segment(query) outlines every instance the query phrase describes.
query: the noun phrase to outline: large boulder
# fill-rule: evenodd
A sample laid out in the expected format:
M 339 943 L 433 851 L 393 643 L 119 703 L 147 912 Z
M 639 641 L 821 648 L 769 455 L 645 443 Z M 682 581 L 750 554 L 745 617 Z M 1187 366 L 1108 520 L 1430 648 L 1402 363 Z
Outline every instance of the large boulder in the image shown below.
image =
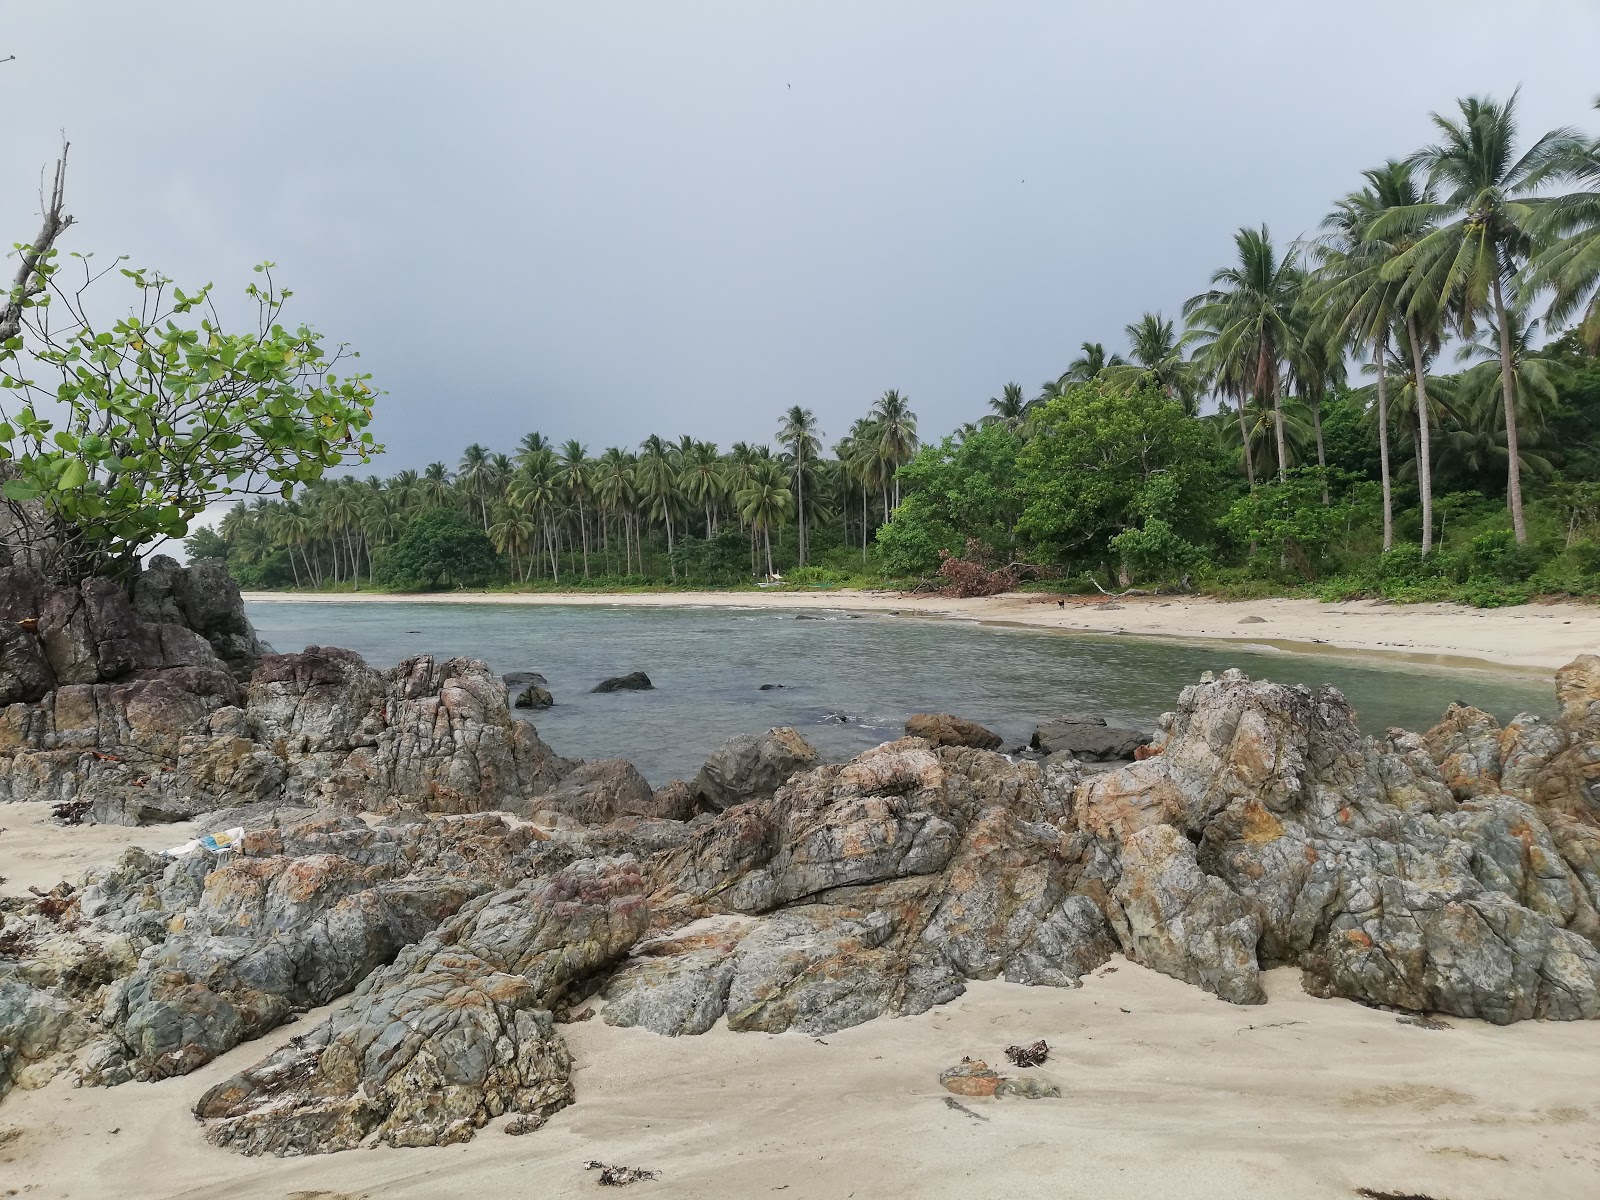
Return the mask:
M 1109 726 L 1103 717 L 1069 714 L 1043 722 L 1036 727 L 1030 741 L 1031 749 L 1045 754 L 1068 753 L 1082 760 L 1093 761 L 1131 760 L 1139 748 L 1151 742 L 1151 735 L 1138 730 Z
M 700 803 L 710 811 L 721 811 L 742 803 L 771 796 L 796 773 L 810 769 L 819 761 L 818 751 L 792 727 L 778 727 L 759 734 L 740 735 L 730 739 L 710 755 L 697 776 L 693 786 Z
M 962 746 L 987 750 L 998 750 L 1002 744 L 1002 737 L 978 723 L 947 713 L 920 713 L 909 716 L 904 724 L 907 736 L 919 737 L 936 746 Z
M 551 789 L 538 798 L 539 807 L 588 824 L 604 824 L 620 816 L 657 816 L 652 789 L 633 764 L 622 758 L 584 762 L 565 776 Z

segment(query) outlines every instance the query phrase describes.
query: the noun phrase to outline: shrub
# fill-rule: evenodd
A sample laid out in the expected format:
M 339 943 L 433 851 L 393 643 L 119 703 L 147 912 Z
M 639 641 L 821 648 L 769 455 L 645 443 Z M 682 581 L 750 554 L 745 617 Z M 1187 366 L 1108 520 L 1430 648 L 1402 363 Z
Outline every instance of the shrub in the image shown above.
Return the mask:
M 435 508 L 424 511 L 411 519 L 397 543 L 379 556 L 374 567 L 377 581 L 386 586 L 403 590 L 430 590 L 446 586 L 482 586 L 498 568 L 498 560 L 491 542 L 481 527 L 451 509 Z

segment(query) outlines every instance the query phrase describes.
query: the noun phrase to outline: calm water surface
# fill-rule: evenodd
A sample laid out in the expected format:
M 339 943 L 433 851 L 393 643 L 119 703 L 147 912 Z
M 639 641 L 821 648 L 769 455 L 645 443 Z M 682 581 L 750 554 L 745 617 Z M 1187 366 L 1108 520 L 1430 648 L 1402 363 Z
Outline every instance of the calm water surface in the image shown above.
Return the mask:
M 420 652 L 483 658 L 498 672 L 535 669 L 547 677 L 557 706 L 533 716 L 542 737 L 565 756 L 630 758 L 654 785 L 693 775 L 709 751 L 733 734 L 792 724 L 828 756 L 841 759 L 900 734 L 905 716 L 917 711 L 950 711 L 983 722 L 1016 744 L 1026 740 L 1038 719 L 1078 710 L 1149 727 L 1203 671 L 1239 667 L 1255 678 L 1338 686 L 1356 707 L 1364 730 L 1376 733 L 1391 725 L 1425 730 L 1453 699 L 1479 705 L 1505 720 L 1523 710 L 1548 715 L 1555 709 L 1551 684 L 1508 674 L 1286 653 L 1270 649 L 1053 633 L 880 615 L 797 620 L 795 614 L 767 610 L 270 601 L 250 603 L 249 614 L 263 637 L 284 653 L 310 644 L 348 646 L 381 668 Z M 652 692 L 591 695 L 589 689 L 603 677 L 643 669 L 657 686 Z M 784 684 L 783 690 L 759 691 L 762 683 Z

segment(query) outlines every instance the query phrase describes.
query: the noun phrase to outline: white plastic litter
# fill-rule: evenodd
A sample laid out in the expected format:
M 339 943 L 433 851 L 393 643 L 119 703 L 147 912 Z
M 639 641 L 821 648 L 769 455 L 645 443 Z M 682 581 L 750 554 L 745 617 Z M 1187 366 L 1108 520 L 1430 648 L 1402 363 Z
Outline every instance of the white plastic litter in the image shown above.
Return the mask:
M 165 855 L 177 857 L 202 849 L 215 853 L 226 853 L 235 850 L 244 833 L 243 827 L 236 827 L 206 835 L 163 851 Z

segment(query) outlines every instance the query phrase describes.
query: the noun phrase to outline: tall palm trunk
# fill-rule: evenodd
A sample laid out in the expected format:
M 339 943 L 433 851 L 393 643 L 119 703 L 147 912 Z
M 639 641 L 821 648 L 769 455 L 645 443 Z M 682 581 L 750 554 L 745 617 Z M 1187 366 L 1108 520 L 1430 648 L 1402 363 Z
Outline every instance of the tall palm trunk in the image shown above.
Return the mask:
M 1407 316 L 1407 329 L 1417 394 L 1418 437 L 1417 450 L 1417 468 L 1423 520 L 1421 551 L 1424 557 L 1431 552 L 1433 539 L 1431 476 L 1431 421 L 1420 341 L 1414 316 Z
M 1284 420 L 1282 407 L 1279 374 L 1275 355 L 1269 354 L 1268 347 L 1263 343 L 1258 362 L 1258 380 L 1264 380 L 1268 388 L 1274 412 L 1275 437 L 1279 482 L 1286 480 L 1286 466 L 1287 458 Z
M 579 520 L 582 546 L 583 569 L 585 578 L 590 578 L 589 551 L 588 530 L 585 511 L 581 498 L 579 504 Z
M 806 562 L 807 536 L 804 497 L 804 466 L 803 453 L 797 443 L 796 476 L 798 527 L 798 567 L 804 567 Z
M 765 547 L 765 552 L 768 578 L 771 579 L 774 575 L 771 540 L 770 533 L 770 525 L 763 525 L 763 532 Z
M 1318 465 L 1322 480 L 1322 503 L 1324 507 L 1330 506 L 1331 502 L 1328 480 L 1326 470 L 1326 458 L 1320 416 L 1321 390 L 1320 384 L 1313 388 L 1309 397 L 1316 446 Z
M 1387 552 L 1393 548 L 1393 520 L 1392 487 L 1388 432 L 1388 404 L 1386 382 L 1387 350 L 1388 330 L 1386 325 L 1379 334 L 1376 342 L 1375 359 L 1378 368 L 1377 383 L 1378 427 L 1380 447 L 1380 459 L 1383 512 L 1383 550 Z
M 1527 536 L 1520 483 L 1520 460 L 1515 408 L 1511 337 L 1506 315 L 1500 278 L 1498 271 L 1493 278 L 1493 297 L 1499 330 L 1502 394 L 1504 408 L 1508 461 L 1507 488 L 1507 502 L 1511 512 L 1515 538 L 1518 543 L 1526 543 Z

